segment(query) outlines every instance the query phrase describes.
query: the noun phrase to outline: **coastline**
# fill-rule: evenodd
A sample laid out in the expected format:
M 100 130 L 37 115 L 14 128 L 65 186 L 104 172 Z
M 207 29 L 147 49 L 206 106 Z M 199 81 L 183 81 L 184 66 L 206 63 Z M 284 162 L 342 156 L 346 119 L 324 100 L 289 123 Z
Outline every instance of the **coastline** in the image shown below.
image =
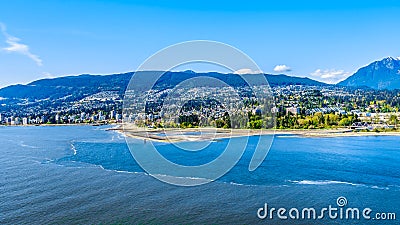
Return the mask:
M 357 132 L 353 130 L 345 128 L 319 129 L 265 129 L 261 130 L 255 129 L 228 129 L 207 127 L 203 128 L 187 128 L 183 129 L 177 128 L 161 128 L 153 129 L 133 127 L 125 124 L 117 123 L 111 123 L 109 124 L 45 124 L 10 126 L 12 125 L 0 125 L 0 127 L 37 127 L 78 126 L 112 126 L 105 129 L 107 130 L 117 132 L 125 136 L 141 140 L 171 143 L 178 142 L 201 141 L 217 141 L 224 138 L 243 137 L 265 135 L 294 135 L 300 137 L 325 138 L 333 137 L 350 137 L 373 136 L 400 136 L 400 131 L 384 131 L 376 132 L 372 131 L 366 132 Z
M 7 125 L 1 124 L 0 127 L 49 127 L 66 126 L 118 126 L 122 124 L 118 123 L 110 123 L 104 124 L 86 123 L 73 123 L 69 124 L 36 124 L 18 125 Z
M 287 129 L 283 130 L 279 129 L 268 129 L 264 130 L 246 129 L 234 129 L 212 128 L 191 128 L 181 129 L 177 128 L 151 129 L 132 127 L 121 125 L 107 129 L 109 130 L 116 131 L 128 137 L 143 140 L 162 142 L 177 142 L 200 141 L 216 141 L 219 139 L 237 137 L 255 136 L 264 135 L 295 135 L 301 137 L 325 138 L 330 137 L 350 137 L 373 136 L 400 136 L 400 132 L 393 131 L 377 132 L 369 131 L 371 132 L 356 132 L 353 130 L 345 128 L 327 129 L 303 130 L 305 129 Z

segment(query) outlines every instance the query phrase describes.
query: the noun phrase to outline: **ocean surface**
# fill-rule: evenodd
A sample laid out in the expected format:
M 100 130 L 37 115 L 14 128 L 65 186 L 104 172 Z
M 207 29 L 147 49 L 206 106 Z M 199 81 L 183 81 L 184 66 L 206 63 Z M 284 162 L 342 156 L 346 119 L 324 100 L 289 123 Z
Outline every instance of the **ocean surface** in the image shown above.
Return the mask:
M 400 136 L 384 136 L 319 138 L 307 138 L 290 135 L 276 135 L 269 153 L 261 166 L 251 173 L 248 168 L 258 137 L 249 137 L 248 147 L 239 161 L 228 173 L 211 183 L 193 187 L 182 187 L 164 183 L 147 174 L 135 161 L 122 135 L 113 131 L 107 131 L 105 127 L 79 126 L 65 126 L 63 127 L 0 127 L 0 224 L 399 224 L 400 218 L 396 220 L 332 219 L 326 217 L 322 220 L 304 219 L 280 219 L 276 216 L 262 220 L 257 217 L 257 210 L 267 204 L 271 207 L 300 208 L 313 207 L 317 210 L 331 205 L 338 208 L 337 201 L 338 197 L 345 197 L 347 201 L 346 207 L 372 208 L 372 217 L 376 212 L 393 213 L 400 217 Z M 229 140 L 222 139 L 212 143 L 203 151 L 180 151 L 172 144 L 157 144 L 157 149 L 161 155 L 173 162 L 188 166 L 200 165 L 211 161 L 221 154 Z M 178 179 L 197 179 L 196 176 Z M 247 141 L 246 136 L 237 139 Z M 191 143 L 199 146 L 205 143 Z

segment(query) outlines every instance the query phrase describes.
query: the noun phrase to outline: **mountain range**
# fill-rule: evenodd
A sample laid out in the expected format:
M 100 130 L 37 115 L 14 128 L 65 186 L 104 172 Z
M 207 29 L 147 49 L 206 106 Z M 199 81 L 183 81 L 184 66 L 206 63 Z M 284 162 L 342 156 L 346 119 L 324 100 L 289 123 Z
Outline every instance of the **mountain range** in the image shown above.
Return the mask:
M 25 85 L 14 85 L 0 89 L 0 112 L 8 111 L 22 106 L 40 104 L 42 109 L 46 106 L 58 105 L 63 103 L 79 101 L 89 96 L 102 92 L 111 91 L 122 97 L 134 72 L 106 75 L 90 75 L 86 74 L 77 76 L 71 76 L 49 79 L 41 79 Z M 400 59 L 396 58 L 388 57 L 370 64 L 361 68 L 354 74 L 343 81 L 338 83 L 337 86 L 358 87 L 366 87 L 376 89 L 400 89 Z M 205 75 L 221 79 L 231 85 L 241 85 L 237 75 L 213 72 L 207 73 L 198 73 L 191 71 L 185 71 L 181 72 L 166 72 L 160 82 L 166 85 L 175 84 L 190 77 L 203 76 Z M 282 74 L 278 75 L 265 74 L 265 76 L 271 86 L 297 85 L 320 86 L 330 85 L 307 78 L 293 77 Z
M 343 86 L 358 87 L 363 86 L 371 88 L 380 90 L 385 89 L 393 90 L 394 89 L 400 89 L 400 58 L 387 57 L 379 61 L 376 61 L 366 66 L 361 68 L 354 74 L 343 81 L 337 84 Z
M 32 101 L 40 99 L 46 99 L 53 100 L 70 96 L 78 100 L 90 95 L 92 95 L 104 91 L 114 91 L 123 94 L 134 72 L 129 72 L 129 73 L 106 75 L 88 75 L 72 76 L 49 79 L 44 79 L 32 82 L 26 85 L 14 85 L 0 89 L 0 99 L 6 100 L 19 99 L 26 99 Z M 271 86 L 287 85 L 294 84 L 315 86 L 328 85 L 308 78 L 291 77 L 286 75 L 266 75 L 265 76 Z M 186 71 L 184 72 L 166 72 L 163 77 L 163 83 L 171 83 L 171 81 L 184 80 L 189 77 L 201 76 L 205 74 L 201 73 L 195 73 L 191 71 Z M 229 80 L 236 76 L 213 72 L 206 74 L 213 77 L 218 77 L 222 80 Z

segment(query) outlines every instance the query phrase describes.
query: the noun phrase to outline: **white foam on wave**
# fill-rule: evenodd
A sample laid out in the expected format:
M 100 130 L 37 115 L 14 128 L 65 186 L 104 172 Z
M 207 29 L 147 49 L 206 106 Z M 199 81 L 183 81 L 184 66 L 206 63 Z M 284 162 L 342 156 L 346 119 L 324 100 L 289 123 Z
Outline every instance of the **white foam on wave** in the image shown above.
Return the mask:
M 151 174 L 144 172 L 137 172 L 122 170 L 105 169 L 102 165 L 96 165 L 100 168 L 106 171 L 114 172 L 116 173 L 133 174 L 137 174 L 155 177 L 164 178 L 161 180 L 165 180 L 173 183 L 175 181 L 181 181 L 179 182 L 180 184 L 182 180 L 187 180 L 188 184 L 193 182 L 193 181 L 197 182 L 204 183 L 212 182 L 213 180 L 205 178 L 195 177 L 185 177 L 175 176 L 163 174 Z M 220 183 L 224 183 L 237 186 L 242 186 L 255 187 L 260 185 L 258 185 L 244 184 L 232 182 L 222 182 Z
M 36 149 L 39 147 L 29 145 L 24 143 L 23 141 L 20 141 L 19 146 L 26 148 L 31 148 Z
M 111 140 L 112 142 L 116 141 L 125 140 L 125 136 L 123 134 L 117 133 L 116 134 L 112 136 Z
M 229 182 L 230 185 L 241 186 L 253 187 L 257 187 L 261 185 L 251 184 L 244 184 L 233 182 Z M 227 183 L 225 182 L 224 182 L 222 183 Z
M 309 180 L 293 181 L 289 180 L 289 182 L 297 184 L 310 185 L 321 185 L 338 184 L 343 184 L 347 185 L 358 186 L 362 184 L 357 184 L 348 182 L 340 181 L 324 180 L 312 181 L 314 180 Z
M 135 172 L 120 170 L 107 170 L 109 171 L 113 171 L 119 173 L 134 174 L 138 174 L 149 175 L 147 173 L 143 172 Z
M 194 180 L 198 181 L 211 182 L 212 180 L 206 178 L 194 177 L 186 177 L 176 176 L 161 174 L 148 174 L 154 177 L 162 177 L 167 178 L 173 180 L 173 179 L 182 180 Z
M 120 173 L 131 174 L 135 174 L 150 175 L 144 172 L 137 172 L 131 171 L 121 170 L 107 169 L 105 168 L 101 165 L 94 165 L 96 166 L 103 170 L 111 172 Z
M 306 185 L 332 185 L 339 184 L 344 185 L 359 186 L 366 187 L 374 189 L 387 190 L 389 190 L 389 187 L 382 187 L 375 185 L 371 185 L 355 183 L 348 182 L 342 181 L 325 180 L 321 180 L 315 181 L 309 180 L 293 181 L 289 180 L 287 181 L 295 184 Z
M 161 180 L 165 180 L 173 183 L 175 181 L 183 181 L 187 180 L 188 183 L 192 183 L 193 181 L 197 182 L 204 183 L 212 182 L 213 180 L 205 178 L 197 177 L 185 177 L 175 176 L 163 174 L 149 174 L 145 172 L 138 172 L 122 170 L 107 169 L 100 165 L 95 165 L 97 166 L 103 170 L 117 173 L 132 174 L 138 174 L 155 177 L 164 178 Z M 237 186 L 250 186 L 248 187 L 255 186 L 260 186 L 258 185 L 244 184 L 232 182 L 221 182 Z M 183 182 L 178 182 L 181 183 Z
M 370 187 L 373 189 L 385 190 L 389 190 L 389 187 L 383 187 L 375 186 L 375 185 Z
M 73 155 L 76 155 L 77 153 L 77 151 L 75 146 L 72 142 L 71 145 L 71 150 L 73 150 Z
M 229 184 L 237 186 L 246 186 L 243 184 L 233 182 L 229 182 Z

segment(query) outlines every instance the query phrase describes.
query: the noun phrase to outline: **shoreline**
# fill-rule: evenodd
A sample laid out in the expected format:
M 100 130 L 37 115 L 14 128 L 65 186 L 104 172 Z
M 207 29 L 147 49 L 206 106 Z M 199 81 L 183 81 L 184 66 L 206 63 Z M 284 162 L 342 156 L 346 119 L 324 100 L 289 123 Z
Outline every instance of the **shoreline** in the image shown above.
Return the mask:
M 264 135 L 295 135 L 299 137 L 327 138 L 330 137 L 350 137 L 373 136 L 400 136 L 400 132 L 395 131 L 375 132 L 372 131 L 368 132 L 356 132 L 353 130 L 345 128 L 306 130 L 300 129 L 289 129 L 285 130 L 275 129 L 262 130 L 242 129 L 205 128 L 191 128 L 181 129 L 177 128 L 155 129 L 151 129 L 127 127 L 122 125 L 116 127 L 107 129 L 109 130 L 116 131 L 128 137 L 143 140 L 172 143 L 175 142 L 200 141 L 218 141 L 219 139 L 237 137 L 244 137 Z
M 18 125 L 7 125 L 1 124 L 0 127 L 54 127 L 61 126 L 59 127 L 68 126 L 95 126 L 93 127 L 100 126 L 116 126 L 123 125 L 120 123 L 110 123 L 106 124 L 84 123 L 77 123 L 75 124 L 36 124 Z
M 12 126 L 10 125 L 0 125 L 0 127 L 38 127 L 89 126 L 112 126 L 106 129 L 108 131 L 114 131 L 120 133 L 125 136 L 141 140 L 144 140 L 169 143 L 174 142 L 201 141 L 217 141 L 224 138 L 245 137 L 263 135 L 294 135 L 300 137 L 324 138 L 333 137 L 345 137 L 380 136 L 400 136 L 400 131 L 386 131 L 376 132 L 372 131 L 366 132 L 356 131 L 346 128 L 318 129 L 312 129 L 308 130 L 304 129 L 265 129 L 261 130 L 251 129 L 228 129 L 207 127 L 203 128 L 188 128 L 182 129 L 178 128 L 152 129 L 132 127 L 119 123 L 113 123 L 111 124 L 36 124 Z

